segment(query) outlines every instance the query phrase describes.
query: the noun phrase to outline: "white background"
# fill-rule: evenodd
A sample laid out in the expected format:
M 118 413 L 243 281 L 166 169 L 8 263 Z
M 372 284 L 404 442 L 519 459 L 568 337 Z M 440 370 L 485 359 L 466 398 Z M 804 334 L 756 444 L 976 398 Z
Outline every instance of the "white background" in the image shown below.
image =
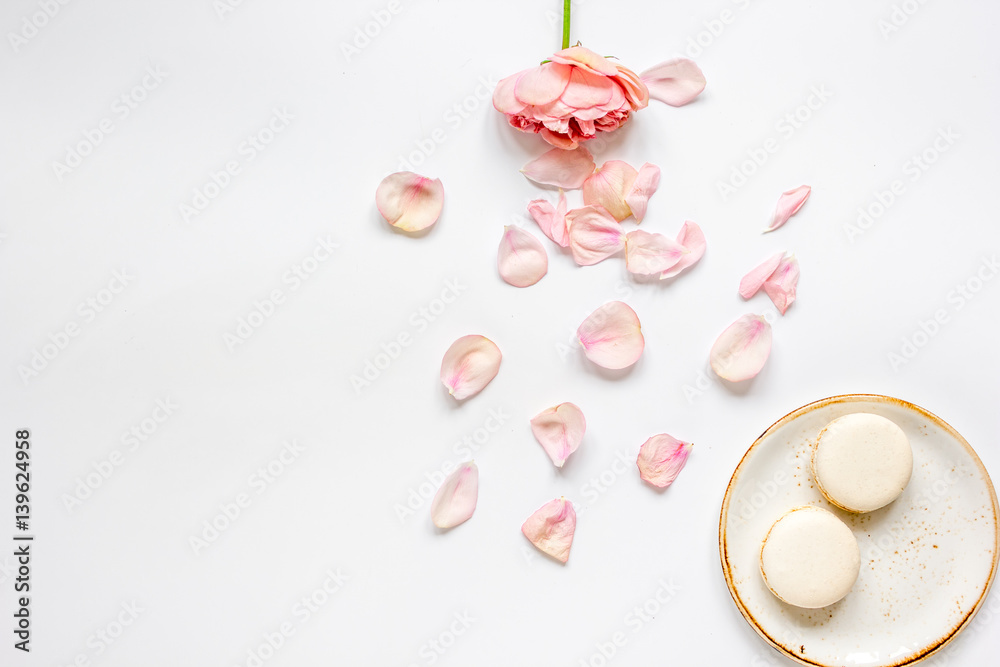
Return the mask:
M 73 0 L 23 43 L 11 43 L 40 5 L 16 0 L 1 9 L 0 288 L 2 371 L 2 512 L 13 514 L 14 430 L 32 429 L 33 636 L 31 656 L 12 650 L 13 559 L 3 547 L 0 664 L 246 665 L 265 636 L 287 623 L 295 630 L 266 665 L 556 665 L 603 664 L 597 647 L 621 631 L 627 640 L 608 664 L 786 665 L 739 617 L 722 578 L 717 549 L 718 512 L 727 481 L 746 448 L 771 422 L 806 402 L 844 392 L 884 392 L 938 413 L 967 437 L 994 475 L 1000 474 L 997 409 L 999 279 L 975 285 L 977 272 L 1000 248 L 995 208 L 1000 7 L 985 1 L 905 3 L 913 15 L 886 35 L 891 2 L 579 2 L 572 38 L 639 71 L 686 50 L 703 67 L 709 86 L 697 102 L 677 110 L 654 102 L 596 152 L 598 158 L 660 164 L 664 176 L 642 228 L 674 235 L 686 218 L 701 224 L 709 243 L 702 262 L 669 285 L 633 281 L 619 258 L 581 269 L 549 241 L 550 272 L 538 285 L 519 291 L 498 279 L 494 259 L 504 225 L 514 222 L 542 237 L 524 213 L 528 200 L 555 194 L 532 185 L 517 170 L 547 146 L 510 128 L 485 99 L 482 84 L 536 64 L 559 46 L 558 1 L 403 2 L 392 15 L 385 4 L 247 0 L 228 13 L 209 0 L 156 3 Z M 703 372 L 717 333 L 743 313 L 774 311 L 763 293 L 745 304 L 735 292 L 740 277 L 767 255 L 786 248 L 802 262 L 798 301 L 774 325 L 774 350 L 762 373 L 745 387 L 725 387 Z M 448 534 L 435 534 L 424 505 L 402 520 L 396 509 L 446 462 L 462 460 L 454 445 L 485 427 L 492 410 L 508 416 L 476 453 L 482 484 L 476 516 Z M 447 191 L 444 214 L 430 233 L 414 239 L 391 231 L 374 210 L 375 185 L 409 155 Z M 633 305 L 642 322 L 647 351 L 630 372 L 603 374 L 571 347 L 576 326 L 596 307 L 615 297 Z M 505 353 L 499 376 L 481 394 L 457 406 L 437 380 L 440 357 L 454 338 L 471 333 L 487 334 Z M 536 553 L 518 529 L 536 507 L 564 494 L 581 512 L 570 562 L 565 567 Z M 555 470 L 528 430 L 530 416 L 563 400 L 581 405 L 589 423 L 584 444 L 562 471 Z M 643 485 L 629 462 L 645 439 L 663 431 L 696 443 L 688 467 L 665 494 Z M 997 651 L 996 612 L 955 644 L 950 664 L 981 664 Z M 782 230 L 761 235 L 780 192 L 804 183 L 814 186 L 811 200 Z M 285 297 L 273 315 L 232 351 L 224 339 L 275 288 Z M 196 552 L 189 540 L 242 492 L 252 501 L 213 542 Z M 232 159 L 241 169 L 201 213 L 186 221 L 180 211 Z M 297 290 L 282 278 L 326 237 L 340 246 Z M 350 380 L 403 332 L 413 342 L 359 392 Z M 252 476 L 293 439 L 305 450 L 259 495 Z M 779 148 L 727 198 L 717 188 L 772 136 Z M 65 499 L 117 449 L 121 465 L 72 511 Z M 114 129 L 68 174 L 54 168 L 106 117 Z M 852 239 L 848 227 L 898 178 L 904 189 L 886 211 Z M 239 148 L 268 124 L 275 108 L 294 117 L 252 161 Z M 152 415 L 158 398 L 179 406 L 133 451 L 121 438 Z M 338 570 L 349 579 L 305 620 L 294 606 Z M 123 269 L 134 278 L 91 320 L 79 308 Z M 35 376 L 18 371 L 72 322 L 80 330 Z M 789 136 L 778 127 L 817 87 L 833 95 Z M 125 118 L 114 101 L 141 84 L 148 66 L 167 74 Z M 95 637 L 133 600 L 144 611 L 110 646 Z M 657 615 L 637 627 L 630 610 L 657 596 L 662 580 L 677 589 Z M 451 279 L 464 290 L 434 321 L 417 325 Z M 936 161 L 914 181 L 912 157 L 928 149 Z M 921 346 L 907 363 L 891 363 L 906 338 Z M 456 614 L 475 619 L 452 644 L 448 635 Z M 947 318 L 931 338 L 918 333 L 939 309 Z M 956 287 L 970 282 L 981 289 L 959 309 Z M 365 26 L 376 35 L 355 52 L 344 52 Z M 935 155 L 934 138 L 949 127 L 957 139 Z

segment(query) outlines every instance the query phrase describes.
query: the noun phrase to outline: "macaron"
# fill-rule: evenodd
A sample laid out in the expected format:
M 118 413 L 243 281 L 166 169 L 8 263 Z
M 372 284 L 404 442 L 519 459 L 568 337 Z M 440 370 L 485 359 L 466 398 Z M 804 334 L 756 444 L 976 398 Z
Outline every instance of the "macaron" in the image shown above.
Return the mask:
M 840 600 L 848 594 L 856 581 L 860 568 L 860 554 L 857 541 L 852 532 L 840 519 L 827 510 L 813 506 L 791 509 L 773 524 L 762 543 L 760 565 L 764 581 L 773 594 L 786 603 L 802 608 L 813 609 L 828 606 Z
M 834 420 L 821 431 L 812 456 L 812 469 L 818 488 L 831 503 L 847 511 L 861 513 L 876 510 L 894 501 L 907 486 L 912 472 L 912 451 L 905 433 L 892 421 L 878 415 L 867 413 L 852 413 Z

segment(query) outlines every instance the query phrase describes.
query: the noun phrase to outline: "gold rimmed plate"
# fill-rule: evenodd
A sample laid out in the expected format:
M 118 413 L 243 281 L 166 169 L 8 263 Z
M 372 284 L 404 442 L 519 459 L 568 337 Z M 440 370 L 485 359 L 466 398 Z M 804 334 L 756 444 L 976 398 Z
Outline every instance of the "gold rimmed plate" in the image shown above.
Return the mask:
M 751 446 L 733 473 L 722 505 L 719 537 L 722 566 L 729 589 L 740 612 L 763 639 L 785 655 L 803 664 L 824 667 L 891 667 L 914 664 L 941 649 L 966 627 L 985 600 L 995 575 L 1000 551 L 1000 512 L 991 479 L 969 442 L 941 419 L 916 405 L 881 395 L 851 394 L 823 399 L 799 408 L 774 423 Z M 804 505 L 824 507 L 845 521 L 858 539 L 862 561 L 859 578 L 846 598 L 826 608 L 812 610 L 798 609 L 777 599 L 764 585 L 759 566 L 760 545 L 772 523 L 789 509 Z M 851 514 L 831 505 L 818 490 L 810 469 L 811 450 L 821 429 L 835 418 L 856 412 L 869 412 L 890 419 L 904 429 L 913 450 L 913 475 L 902 495 L 890 505 L 866 514 Z

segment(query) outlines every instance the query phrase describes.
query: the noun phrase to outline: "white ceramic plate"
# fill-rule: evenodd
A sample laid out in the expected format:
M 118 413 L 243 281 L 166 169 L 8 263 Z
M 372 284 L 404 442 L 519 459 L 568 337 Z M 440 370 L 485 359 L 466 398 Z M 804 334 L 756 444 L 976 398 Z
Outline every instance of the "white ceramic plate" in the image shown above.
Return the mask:
M 733 474 L 723 503 L 720 521 L 720 555 L 729 590 L 743 616 L 767 642 L 799 663 L 829 667 L 883 667 L 914 664 L 946 645 L 969 623 L 989 592 L 996 570 L 1000 535 L 996 494 L 986 469 L 964 438 L 934 414 L 898 399 L 874 395 L 846 395 L 824 399 L 805 406 L 780 419 L 753 443 Z M 792 507 L 812 504 L 828 509 L 845 521 L 858 539 L 862 559 L 861 572 L 851 592 L 840 602 L 819 610 L 804 610 L 782 603 L 765 587 L 759 568 L 760 543 L 774 521 Z M 811 448 L 820 430 L 833 419 L 854 412 L 869 412 L 889 418 L 901 427 L 911 442 L 914 460 L 913 475 L 902 496 L 886 507 L 864 515 L 846 513 L 827 502 L 816 488 L 810 469 Z

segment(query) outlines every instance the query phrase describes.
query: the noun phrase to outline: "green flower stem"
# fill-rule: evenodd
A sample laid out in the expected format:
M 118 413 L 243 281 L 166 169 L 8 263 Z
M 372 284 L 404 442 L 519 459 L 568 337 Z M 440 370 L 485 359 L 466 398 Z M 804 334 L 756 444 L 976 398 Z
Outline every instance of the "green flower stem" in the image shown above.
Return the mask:
M 570 24 L 571 4 L 571 0 L 564 0 L 563 19 L 562 50 L 568 48 L 570 43 Z

